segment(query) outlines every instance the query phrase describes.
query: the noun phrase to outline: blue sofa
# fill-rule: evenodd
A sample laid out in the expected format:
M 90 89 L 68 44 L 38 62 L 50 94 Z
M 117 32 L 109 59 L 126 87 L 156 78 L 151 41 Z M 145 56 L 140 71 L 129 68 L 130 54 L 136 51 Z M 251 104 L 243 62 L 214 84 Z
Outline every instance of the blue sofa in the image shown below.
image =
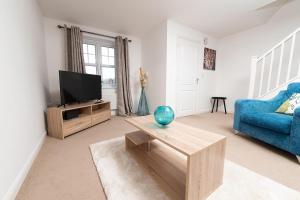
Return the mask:
M 236 131 L 250 136 L 289 152 L 297 156 L 299 163 L 300 161 L 300 108 L 296 109 L 293 116 L 289 115 L 275 113 L 278 107 L 285 101 L 294 93 L 300 93 L 300 83 L 291 83 L 286 90 L 280 92 L 277 96 L 270 100 L 254 100 L 250 99 L 242 100 L 237 100 L 235 103 L 234 124 L 233 127 Z

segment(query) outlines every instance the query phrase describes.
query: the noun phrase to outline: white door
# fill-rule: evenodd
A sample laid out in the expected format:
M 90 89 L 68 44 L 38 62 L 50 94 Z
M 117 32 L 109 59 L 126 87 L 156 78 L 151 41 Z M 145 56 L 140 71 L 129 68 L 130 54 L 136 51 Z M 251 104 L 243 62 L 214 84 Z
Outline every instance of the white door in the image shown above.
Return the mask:
M 176 112 L 177 116 L 182 116 L 191 115 L 197 113 L 199 105 L 199 81 L 201 65 L 201 45 L 200 43 L 184 39 L 179 39 L 177 45 L 177 68 L 176 73 L 177 77 L 176 78 L 177 85 L 176 92 L 177 90 L 176 101 Z

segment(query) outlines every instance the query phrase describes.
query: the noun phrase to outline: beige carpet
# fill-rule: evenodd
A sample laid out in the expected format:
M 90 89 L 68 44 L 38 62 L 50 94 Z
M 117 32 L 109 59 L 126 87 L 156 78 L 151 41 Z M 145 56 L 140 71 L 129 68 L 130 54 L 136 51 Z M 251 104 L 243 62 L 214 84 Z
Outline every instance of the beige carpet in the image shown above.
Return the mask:
M 125 146 L 124 137 L 121 137 L 94 144 L 90 146 L 92 155 L 108 200 L 118 200 L 122 199 L 127 200 L 172 200 L 172 196 L 168 196 L 168 191 L 163 190 L 153 176 L 143 162 L 134 155 L 134 151 L 126 151 Z M 292 200 L 300 200 L 300 193 L 287 187 L 277 183 L 263 176 L 257 174 L 232 162 L 225 160 L 223 184 L 207 199 L 210 200 L 238 200 L 242 199 L 247 200 L 281 200 L 285 199 Z
M 117 137 L 122 136 L 126 133 L 136 130 L 135 128 L 125 122 L 124 118 L 116 117 L 109 121 L 98 125 L 62 140 L 47 137 L 45 142 L 26 179 L 16 199 L 21 200 L 83 200 L 106 200 L 105 196 L 90 154 L 89 145 L 95 143 Z M 220 113 L 212 114 L 208 113 L 177 119 L 180 121 L 187 124 L 219 133 L 227 136 L 226 158 L 257 173 L 270 178 L 275 181 L 294 189 L 300 191 L 300 166 L 296 161 L 294 156 L 258 141 L 245 137 L 232 134 L 232 126 L 233 116 Z

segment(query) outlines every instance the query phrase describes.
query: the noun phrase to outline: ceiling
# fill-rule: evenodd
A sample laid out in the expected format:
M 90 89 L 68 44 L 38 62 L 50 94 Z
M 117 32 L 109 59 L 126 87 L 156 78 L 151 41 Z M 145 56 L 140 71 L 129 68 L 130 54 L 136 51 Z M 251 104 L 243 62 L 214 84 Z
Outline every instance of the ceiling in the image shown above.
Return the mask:
M 168 19 L 171 19 L 194 28 L 198 30 L 218 38 L 256 26 L 265 23 L 278 9 L 291 0 L 38 0 L 44 16 L 51 18 L 67 21 L 74 23 L 81 24 L 124 34 L 138 36 L 142 36 L 155 26 Z

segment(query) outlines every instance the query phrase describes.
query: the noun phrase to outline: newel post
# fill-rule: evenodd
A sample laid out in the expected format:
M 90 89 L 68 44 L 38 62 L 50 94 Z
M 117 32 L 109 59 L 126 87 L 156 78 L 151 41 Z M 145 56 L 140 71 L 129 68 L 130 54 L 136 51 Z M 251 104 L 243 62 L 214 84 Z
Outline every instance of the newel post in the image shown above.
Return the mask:
M 253 56 L 251 60 L 250 78 L 249 90 L 248 94 L 248 98 L 253 98 L 254 96 L 254 91 L 255 81 L 256 73 L 257 63 L 258 59 L 257 56 Z

